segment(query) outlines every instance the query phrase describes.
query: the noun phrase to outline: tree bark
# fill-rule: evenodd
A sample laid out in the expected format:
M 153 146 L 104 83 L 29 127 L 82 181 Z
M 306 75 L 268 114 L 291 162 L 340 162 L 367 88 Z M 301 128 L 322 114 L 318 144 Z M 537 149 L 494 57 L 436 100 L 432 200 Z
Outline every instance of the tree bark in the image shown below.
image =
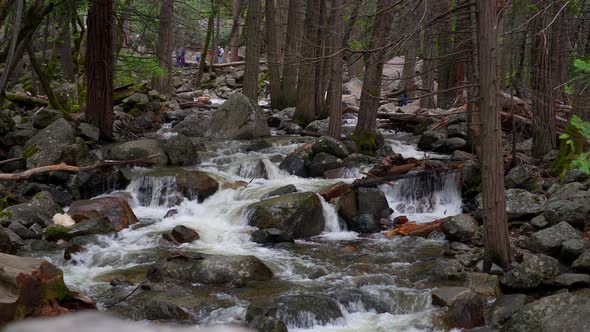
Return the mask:
M 244 95 L 257 103 L 258 101 L 259 68 L 260 44 L 261 39 L 259 37 L 260 31 L 259 27 L 260 23 L 260 15 L 261 7 L 260 0 L 248 0 L 247 31 L 246 62 L 244 78 Z
M 484 223 L 484 241 L 485 253 L 484 270 L 489 270 L 492 261 L 504 269 L 508 268 L 511 259 L 508 230 L 504 186 L 504 171 L 500 111 L 497 104 L 498 88 L 497 72 L 498 68 L 498 57 L 496 0 L 480 0 L 476 2 L 477 12 L 477 28 L 479 40 L 478 62 L 479 66 L 479 105 L 482 123 L 481 168 L 482 184 L 482 196 Z
M 297 88 L 298 91 L 295 118 L 298 124 L 305 126 L 315 120 L 317 101 L 316 94 L 317 90 L 316 71 L 319 62 L 316 57 L 317 53 L 319 23 L 321 11 L 321 0 L 308 0 L 307 4 L 301 50 L 301 59 Z
M 74 63 L 72 49 L 72 45 L 70 23 L 68 19 L 64 24 L 63 41 L 61 51 L 61 60 L 64 73 L 64 77 L 70 82 L 75 82 L 75 76 Z M 69 11 L 72 10 L 69 3 L 67 3 L 68 16 L 69 18 Z
M 173 24 L 174 4 L 173 0 L 162 0 L 161 2 L 159 19 L 158 42 L 158 46 L 156 54 L 159 66 L 164 72 L 163 76 L 155 78 L 154 87 L 163 94 L 168 94 L 171 90 L 171 72 L 173 67 L 172 62 L 172 54 L 173 48 L 172 44 L 173 38 Z
M 230 62 L 235 62 L 239 61 L 239 47 L 240 25 L 240 21 L 242 10 L 244 0 L 233 0 L 232 10 L 233 20 L 232 30 L 231 31 L 229 44 L 227 48 L 229 54 Z
M 207 30 L 204 47 L 202 51 L 202 54 L 197 75 L 196 84 L 197 88 L 201 83 L 202 79 L 206 65 L 208 52 L 210 47 L 211 41 L 213 34 L 214 23 L 215 17 L 215 13 L 218 9 L 218 6 L 214 0 L 211 0 L 211 12 L 208 21 Z M 212 65 L 215 62 L 211 62 Z
M 113 0 L 91 0 L 88 14 L 88 43 L 86 60 L 87 64 L 87 106 L 86 115 L 88 123 L 95 125 L 100 131 L 101 138 L 107 140 L 112 140 L 113 114 L 113 76 L 114 68 L 113 45 Z
M 282 88 L 283 98 L 286 106 L 295 106 L 297 101 L 297 83 L 299 64 L 298 58 L 299 46 L 299 31 L 298 16 L 299 0 L 289 0 L 287 24 L 287 34 L 284 59 Z
M 10 77 L 11 71 L 10 69 L 14 66 L 14 62 L 19 60 L 16 56 L 17 49 L 18 43 L 18 37 L 20 32 L 22 17 L 23 19 L 24 0 L 18 0 L 13 28 L 13 33 L 10 44 L 8 54 L 2 74 L 0 77 L 0 104 L 2 104 L 4 97 L 7 84 Z
M 348 24 L 346 28 L 343 46 L 348 47 L 348 41 L 352 39 L 352 40 L 356 40 L 361 38 L 362 32 L 357 21 L 361 11 L 364 0 L 356 0 L 353 5 L 353 6 Z M 348 71 L 348 79 L 351 80 L 355 78 L 360 78 L 362 74 L 364 68 L 364 64 L 362 60 L 362 54 L 352 53 L 348 53 L 346 56 L 346 60 Z
M 343 60 L 342 55 L 338 53 L 332 58 L 331 65 L 331 76 L 329 96 L 329 111 L 330 115 L 329 130 L 328 129 L 329 136 L 339 140 L 341 138 L 342 124 L 342 74 Z M 344 0 L 332 0 L 332 16 L 333 14 L 332 30 L 334 34 L 332 38 L 330 51 L 335 54 L 342 46 L 344 35 L 344 29 L 343 12 Z
M 436 108 L 435 96 L 431 94 L 435 91 L 435 83 L 434 79 L 435 73 L 435 43 L 434 32 L 432 28 L 429 28 L 424 31 L 424 39 L 423 52 L 424 56 L 422 72 L 421 74 L 422 78 L 422 86 L 430 96 L 421 97 L 420 104 L 422 108 L 432 109 Z
M 51 106 L 56 109 L 62 111 L 63 113 L 67 113 L 67 111 L 60 103 L 53 92 L 50 81 L 46 73 L 44 73 L 42 68 L 37 60 L 33 50 L 31 49 L 29 44 L 29 48 L 27 50 L 31 64 L 40 82 L 43 89 L 47 96 Z
M 278 48 L 277 31 L 277 25 L 275 19 L 277 15 L 275 4 L 275 0 L 266 0 L 266 16 L 267 52 L 269 71 L 271 106 L 274 109 L 282 110 L 285 106 L 282 99 L 283 95 L 281 91 L 280 62 L 280 49 Z
M 380 100 L 383 68 L 387 53 L 387 49 L 383 47 L 390 34 L 391 27 L 390 14 L 392 10 L 393 0 L 378 0 L 377 14 L 373 26 L 369 49 L 376 50 L 371 53 L 367 53 L 366 58 L 366 70 L 361 95 L 359 118 L 355 131 L 355 137 L 361 151 L 373 151 L 376 147 L 376 137 L 377 129 L 376 118 Z

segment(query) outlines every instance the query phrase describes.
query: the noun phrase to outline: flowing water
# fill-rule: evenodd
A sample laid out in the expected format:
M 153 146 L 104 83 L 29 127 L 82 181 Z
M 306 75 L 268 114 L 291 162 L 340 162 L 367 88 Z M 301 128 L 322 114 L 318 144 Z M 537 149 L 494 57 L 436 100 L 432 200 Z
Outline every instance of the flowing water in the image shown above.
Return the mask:
M 206 290 L 208 296 L 216 301 L 213 307 L 194 314 L 202 326 L 242 322 L 249 302 L 256 299 L 288 294 L 323 294 L 339 300 L 344 317 L 325 325 L 318 324 L 313 314 L 285 318 L 290 331 L 427 331 L 436 329 L 432 318 L 436 310 L 431 306 L 428 273 L 434 259 L 440 256 L 446 245 L 443 241 L 415 238 L 386 238 L 380 234 L 367 237 L 346 230 L 333 205 L 323 201 L 323 211 L 326 221 L 325 231 L 321 235 L 307 241 L 297 241 L 293 246 L 268 248 L 249 240 L 253 228 L 247 225 L 244 208 L 275 189 L 291 183 L 300 191 L 317 191 L 338 181 L 352 182 L 361 169 L 348 169 L 349 178 L 330 180 L 301 178 L 287 174 L 278 168 L 278 160 L 301 144 L 292 144 L 293 139 L 274 138 L 273 147 L 257 152 L 243 152 L 243 142 L 219 142 L 210 149 L 216 152 L 195 169 L 204 170 L 223 180 L 250 182 L 245 188 L 221 190 L 203 202 L 183 200 L 175 195 L 175 179 L 170 176 L 146 176 L 147 169 L 135 168 L 136 177 L 126 190 L 132 197 L 132 208 L 142 223 L 112 236 L 101 236 L 87 246 L 85 251 L 74 256 L 75 264 L 62 260 L 60 253 L 50 254 L 46 257 L 64 270 L 66 282 L 86 292 L 102 306 L 129 292 L 133 287 L 113 295 L 112 287 L 100 276 L 110 272 L 156 261 L 161 234 L 180 224 L 198 230 L 201 239 L 181 246 L 183 250 L 225 255 L 254 255 L 267 264 L 275 274 L 273 281 L 251 288 L 227 290 Z M 396 215 L 408 215 L 411 219 L 423 222 L 461 213 L 461 197 L 457 178 L 405 180 L 392 187 L 382 187 Z M 396 151 L 406 156 L 422 156 L 402 135 L 388 135 L 388 141 Z M 178 214 L 164 218 L 171 207 L 178 209 Z

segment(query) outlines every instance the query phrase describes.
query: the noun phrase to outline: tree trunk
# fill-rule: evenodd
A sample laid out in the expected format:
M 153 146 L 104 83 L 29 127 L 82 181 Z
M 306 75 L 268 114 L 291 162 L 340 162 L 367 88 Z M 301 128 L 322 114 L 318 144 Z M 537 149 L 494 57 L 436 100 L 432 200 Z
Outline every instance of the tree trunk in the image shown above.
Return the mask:
M 10 69 L 14 66 L 14 62 L 20 61 L 16 55 L 18 43 L 18 38 L 20 30 L 24 7 L 24 0 L 18 0 L 16 11 L 15 18 L 13 26 L 12 31 L 13 32 L 9 48 L 9 50 L 0 80 L 0 106 L 2 103 L 4 98 L 5 92 L 11 72 Z
M 64 22 L 64 31 L 63 42 L 61 50 L 61 60 L 65 78 L 70 82 L 75 82 L 74 60 L 73 59 L 72 45 L 70 23 L 69 19 L 65 19 Z M 72 7 L 72 3 L 68 0 L 65 5 L 68 18 L 71 16 Z
M 243 94 L 255 102 L 258 102 L 258 91 L 260 44 L 261 38 L 259 38 L 260 31 L 259 27 L 260 23 L 260 15 L 261 7 L 260 0 L 248 0 L 247 31 L 246 60 Z
M 319 21 L 321 12 L 321 0 L 308 0 L 304 25 L 304 31 L 301 49 L 301 61 L 297 88 L 298 91 L 296 111 L 294 117 L 298 124 L 305 126 L 315 120 L 316 112 L 316 91 L 316 68 L 318 65 L 318 59 L 316 59 L 316 51 L 318 40 Z
M 369 49 L 377 51 L 367 54 L 365 75 L 361 95 L 359 118 L 355 131 L 355 139 L 360 150 L 370 152 L 374 151 L 376 147 L 376 135 L 377 131 L 376 120 L 380 100 L 383 69 L 387 54 L 387 49 L 382 47 L 388 39 L 392 25 L 390 19 L 393 4 L 394 0 L 379 0 L 375 20 L 369 45 Z
M 201 83 L 205 68 L 207 60 L 208 53 L 210 46 L 213 33 L 215 13 L 218 9 L 218 6 L 214 0 L 212 0 L 211 5 L 211 11 L 210 15 L 208 19 L 207 31 L 205 40 L 205 44 L 203 49 L 196 80 L 196 87 L 198 87 Z M 215 62 L 211 62 L 211 66 L 212 64 Z
M 361 36 L 362 32 L 358 24 L 357 25 L 358 18 L 362 8 L 363 0 L 356 0 L 353 6 L 348 24 L 346 28 L 345 37 L 344 36 L 343 46 L 348 47 L 348 41 L 353 40 L 357 41 Z M 354 78 L 360 78 L 362 75 L 364 67 L 364 64 L 362 60 L 362 54 L 356 53 L 348 53 L 346 56 L 346 60 L 348 71 L 348 79 L 351 80 Z
M 331 65 L 331 76 L 329 96 L 328 100 L 329 104 L 330 121 L 329 124 L 329 136 L 339 140 L 341 138 L 342 124 L 342 75 L 343 59 L 341 54 L 337 54 L 332 58 Z M 332 0 L 332 16 L 333 14 L 332 30 L 334 34 L 332 38 L 330 52 L 334 54 L 334 53 L 338 52 L 342 45 L 344 36 L 344 29 L 343 12 L 344 0 Z
M 100 131 L 101 138 L 108 140 L 112 140 L 113 114 L 113 73 L 114 69 L 113 46 L 113 0 L 91 0 L 88 14 L 88 31 L 87 64 L 87 106 L 86 115 L 88 123 L 95 125 Z
M 283 98 L 286 106 L 295 106 L 297 101 L 297 81 L 299 65 L 298 58 L 299 46 L 299 31 L 298 16 L 299 0 L 289 0 L 287 24 L 287 34 L 284 59 L 282 88 Z
M 412 98 L 415 94 L 413 92 L 409 92 L 416 84 L 416 78 L 415 80 L 416 70 L 416 43 L 419 36 L 419 34 L 407 41 L 406 46 L 406 51 L 404 60 L 404 64 L 402 72 L 401 80 L 401 86 L 402 90 L 406 92 L 408 98 Z
M 232 29 L 230 35 L 230 39 L 228 47 L 229 59 L 230 62 L 235 62 L 239 61 L 239 47 L 240 25 L 240 19 L 244 0 L 233 0 L 232 11 L 233 18 L 233 22 Z
M 420 103 L 421 107 L 428 109 L 432 109 L 436 108 L 435 96 L 431 94 L 435 91 L 435 83 L 434 79 L 435 73 L 435 45 L 434 30 L 431 28 L 427 28 L 424 32 L 423 52 L 424 56 L 422 72 L 421 74 L 422 78 L 422 86 L 428 96 L 422 97 Z
M 477 26 L 479 41 L 478 61 L 479 67 L 479 91 L 480 97 L 479 102 L 482 124 L 481 166 L 482 186 L 482 196 L 484 223 L 484 235 L 485 257 L 484 270 L 489 271 L 492 261 L 504 269 L 508 268 L 511 258 L 508 232 L 504 186 L 504 174 L 501 121 L 500 112 L 497 102 L 498 88 L 497 72 L 498 68 L 498 57 L 496 0 L 480 0 L 476 2 L 478 16 L 477 21 Z
M 173 21 L 174 7 L 173 0 L 162 0 L 161 2 L 159 19 L 158 42 L 158 46 L 156 56 L 160 67 L 164 73 L 162 77 L 156 77 L 154 81 L 154 87 L 163 94 L 168 94 L 171 90 L 171 72 L 173 67 L 172 62 L 172 54 L 173 48 L 172 44 L 173 38 Z
M 280 69 L 280 49 L 278 48 L 277 33 L 277 27 L 275 19 L 277 15 L 275 5 L 275 0 L 266 0 L 266 22 L 267 44 L 267 52 L 269 72 L 271 107 L 274 109 L 282 110 L 285 106 L 282 99 Z
M 35 56 L 34 51 L 29 47 L 27 50 L 31 64 L 40 82 L 43 89 L 47 96 L 51 106 L 55 109 L 59 110 L 66 113 L 66 109 L 62 106 L 54 94 L 51 85 L 50 81 L 46 74 L 41 67 Z

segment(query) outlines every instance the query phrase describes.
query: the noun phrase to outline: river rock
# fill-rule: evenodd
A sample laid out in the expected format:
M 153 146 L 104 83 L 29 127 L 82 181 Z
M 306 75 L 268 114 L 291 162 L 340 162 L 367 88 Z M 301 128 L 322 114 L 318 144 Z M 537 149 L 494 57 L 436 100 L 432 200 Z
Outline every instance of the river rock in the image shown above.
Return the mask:
M 393 212 L 389 205 L 383 192 L 377 188 L 358 188 L 357 190 L 347 192 L 338 199 L 337 208 L 339 214 L 347 223 L 350 229 L 354 231 L 351 227 L 356 227 L 358 219 L 354 219 L 364 215 L 371 215 L 375 221 L 379 221 L 382 218 L 388 218 Z M 365 216 L 365 221 L 369 221 Z M 358 231 L 362 231 L 360 228 Z
M 545 284 L 561 288 L 578 287 L 587 287 L 590 283 L 590 275 L 586 274 L 570 273 L 565 273 L 558 276 L 552 279 L 545 281 Z
M 279 168 L 283 170 L 292 175 L 305 178 L 309 176 L 308 164 L 312 163 L 309 158 L 310 158 L 308 153 L 304 151 L 296 151 L 286 156 L 284 160 L 280 163 Z
M 348 223 L 347 222 L 349 230 L 360 233 L 378 233 L 381 229 L 379 219 L 375 219 L 374 215 L 368 214 L 362 214 L 358 216 L 354 216 Z
M 264 244 L 291 243 L 295 240 L 286 232 L 278 229 L 272 228 L 266 228 L 268 229 L 263 229 L 255 231 L 252 235 L 252 241 L 257 243 Z
M 89 199 L 116 190 L 120 190 L 126 188 L 130 181 L 121 170 L 104 170 L 95 170 L 88 172 L 84 172 L 76 173 L 67 184 L 69 190 L 76 200 L 85 199 Z
M 309 192 L 294 193 L 271 198 L 248 206 L 246 213 L 249 219 L 249 225 L 262 229 L 275 228 L 287 232 L 288 235 L 294 238 L 305 238 L 318 235 L 323 231 L 325 223 L 323 214 L 323 210 L 320 199 L 315 193 Z
M 63 118 L 63 113 L 60 111 L 46 108 L 42 108 L 34 113 L 32 117 L 32 121 L 34 128 L 42 129 L 48 126 L 55 121 L 59 119 Z
M 520 310 L 515 313 L 501 328 L 501 332 L 581 332 L 590 330 L 590 297 L 566 293 L 562 293 L 542 298 L 526 305 Z
M 506 294 L 508 295 L 503 295 L 497 298 L 489 308 L 485 312 L 486 323 L 492 326 L 497 327 L 504 323 L 507 320 L 511 318 L 513 314 L 519 310 L 525 305 L 527 300 L 527 296 L 523 294 Z
M 331 137 L 325 136 L 321 136 L 311 147 L 313 154 L 326 153 L 335 156 L 339 158 L 345 158 L 349 156 L 349 152 L 345 145 L 341 142 Z
M 315 155 L 311 163 L 310 168 L 310 175 L 313 177 L 321 177 L 326 171 L 343 167 L 343 161 L 335 156 L 322 152 Z
M 543 229 L 549 226 L 549 224 L 545 217 L 542 214 L 531 219 L 530 224 L 537 229 Z
M 530 179 L 535 169 L 533 166 L 527 165 L 518 165 L 511 169 L 507 174 L 505 178 L 505 183 L 507 188 L 511 188 L 516 187 L 523 185 L 526 181 Z
M 180 122 L 173 127 L 173 131 L 188 137 L 203 137 L 208 127 L 211 120 L 210 115 L 206 114 L 194 114 L 186 117 Z
M 15 122 L 7 112 L 0 112 L 0 135 L 4 135 L 10 132 L 14 129 L 15 125 Z
M 551 198 L 544 212 L 544 216 L 550 224 L 555 224 L 564 221 L 579 229 L 585 229 L 587 221 L 590 221 L 590 191 L 575 190 L 576 186 L 573 182 L 570 190 L 566 188 L 555 193 Z
M 269 179 L 268 171 L 266 165 L 262 159 L 258 159 L 256 160 L 244 160 L 240 165 L 238 169 L 238 175 L 244 178 L 249 179 L 261 178 L 265 179 Z
M 426 151 L 430 151 L 434 149 L 438 144 L 439 141 L 445 138 L 444 134 L 440 132 L 430 131 L 425 131 L 420 137 L 420 139 L 418 143 L 418 147 L 422 150 Z
M 168 157 L 169 163 L 170 165 L 181 166 L 194 166 L 200 162 L 198 152 L 198 150 L 192 140 L 187 137 L 183 135 L 179 134 L 168 139 L 164 144 L 164 149 Z
M 326 325 L 327 324 L 337 324 L 343 322 L 343 315 L 339 305 L 335 300 L 327 296 L 314 294 L 301 294 L 299 295 L 288 295 L 269 300 L 253 302 L 248 308 L 246 315 L 246 320 L 251 321 L 259 317 L 273 317 L 281 320 L 288 326 L 297 326 L 300 328 L 311 328 L 316 324 Z
M 50 193 L 45 191 L 36 194 L 30 202 L 11 206 L 5 209 L 0 217 L 0 224 L 8 226 L 11 222 L 17 222 L 28 228 L 35 224 L 46 226 L 52 223 L 51 218 L 58 213 L 63 213 L 62 209 L 55 201 Z
M 259 137 L 270 136 L 270 132 L 263 113 L 257 104 L 241 94 L 234 94 L 216 111 L 205 135 L 205 137 L 231 139 L 253 139 Z
M 544 279 L 550 278 L 559 274 L 559 262 L 554 258 L 542 254 L 540 255 L 532 255 L 525 258 L 523 262 L 510 271 L 504 274 L 501 283 L 505 286 L 512 289 L 531 289 L 540 285 Z
M 116 145 L 105 151 L 106 159 L 117 160 L 129 160 L 146 158 L 153 155 L 160 155 L 150 161 L 158 165 L 164 165 L 168 164 L 168 157 L 161 143 L 152 139 L 145 139 L 143 140 L 130 141 Z
M 586 242 L 580 239 L 571 239 L 563 242 L 561 248 L 561 256 L 565 261 L 570 262 L 576 259 L 583 253 L 586 248 Z
M 6 229 L 0 226 L 0 253 L 4 253 L 11 254 L 15 252 L 16 252 L 17 247 L 13 240 L 11 238 Z
M 506 201 L 506 210 L 509 221 L 523 217 L 538 215 L 544 211 L 547 199 L 544 195 L 534 194 L 522 189 L 517 189 L 513 188 L 505 191 Z M 476 197 L 477 204 L 481 208 L 482 205 L 481 194 Z
M 452 153 L 453 151 L 466 148 L 467 144 L 467 140 L 457 137 L 450 138 L 444 138 L 436 142 L 435 145 L 436 145 L 432 150 L 436 152 L 448 153 Z
M 0 314 L 0 325 L 13 321 L 31 317 L 59 315 L 78 308 L 96 308 L 90 300 L 86 302 L 80 301 L 81 297 L 70 291 L 65 284 L 63 278 L 63 272 L 53 265 L 44 260 L 34 258 L 14 256 L 0 253 L 0 280 L 3 280 L 3 286 L 0 292 Z
M 321 120 L 315 120 L 305 127 L 305 131 L 316 133 L 323 135 L 327 135 L 328 134 L 329 122 L 329 118 Z
M 441 229 L 446 236 L 449 240 L 465 242 L 469 242 L 474 236 L 479 226 L 477 221 L 472 216 L 465 214 L 461 214 L 463 215 L 454 216 L 443 219 Z
M 565 177 L 563 181 L 564 183 L 581 182 L 585 181 L 589 176 L 587 173 L 581 170 L 577 169 L 572 169 L 567 172 Z
M 468 288 L 458 287 L 442 287 L 434 290 L 432 294 L 432 301 L 434 305 L 441 306 L 447 306 L 447 310 L 443 319 L 446 323 L 447 327 L 452 328 L 473 328 L 484 324 L 484 308 L 485 300 L 478 294 Z
M 103 197 L 90 200 L 75 201 L 67 212 L 67 214 L 77 223 L 87 220 L 90 220 L 100 218 L 104 218 L 110 222 L 114 227 L 116 231 L 121 231 L 121 230 L 139 222 L 126 200 L 120 197 Z
M 294 185 L 290 184 L 276 189 L 270 192 L 263 197 L 264 198 L 268 198 L 276 196 L 279 196 L 292 193 L 297 192 L 297 188 Z
M 155 281 L 163 281 L 167 283 L 174 284 L 180 283 L 191 285 L 198 283 L 208 285 L 215 285 L 231 287 L 243 287 L 248 283 L 254 281 L 265 281 L 269 280 L 273 277 L 273 273 L 264 263 L 254 256 L 232 256 L 210 255 L 195 256 L 190 254 L 167 258 L 167 261 L 160 265 Z
M 83 139 L 87 141 L 96 142 L 98 142 L 100 134 L 100 130 L 96 127 L 93 125 L 85 123 L 80 123 L 78 127 L 79 136 Z
M 20 223 L 16 221 L 13 222 L 6 228 L 12 231 L 16 234 L 22 239 L 24 240 L 33 239 L 39 239 L 41 238 L 41 234 L 39 234 L 32 230 L 24 226 Z M 31 227 L 35 226 L 33 225 L 39 225 L 34 223 Z
M 113 233 L 117 231 L 113 223 L 109 219 L 103 218 L 96 218 L 87 220 L 77 223 L 69 229 L 68 234 L 71 238 L 82 236 L 92 235 L 97 234 L 109 234 Z
M 45 128 L 41 130 L 28 140 L 25 145 L 24 154 L 27 160 L 27 167 L 31 168 L 56 164 L 60 162 L 64 151 L 74 142 L 74 132 L 68 121 L 62 118 L 55 121 Z
M 586 249 L 572 264 L 572 267 L 577 270 L 581 271 L 590 272 L 590 249 Z
M 260 332 L 289 332 L 284 322 L 278 319 L 273 317 L 264 316 L 260 316 L 255 318 L 248 323 L 248 327 L 252 328 Z
M 176 185 L 181 194 L 190 200 L 196 199 L 200 203 L 217 192 L 220 186 L 218 181 L 205 172 L 199 171 L 184 171 L 178 173 L 175 175 L 176 181 Z
M 194 230 L 183 225 L 178 225 L 173 228 L 170 232 L 164 234 L 163 237 L 166 240 L 175 243 L 175 244 L 190 243 L 199 239 L 200 237 L 198 233 Z
M 569 224 L 565 222 L 562 222 L 558 224 L 534 233 L 529 238 L 527 244 L 527 248 L 535 253 L 553 254 L 558 253 L 563 242 L 573 239 L 580 239 L 581 237 L 580 233 Z

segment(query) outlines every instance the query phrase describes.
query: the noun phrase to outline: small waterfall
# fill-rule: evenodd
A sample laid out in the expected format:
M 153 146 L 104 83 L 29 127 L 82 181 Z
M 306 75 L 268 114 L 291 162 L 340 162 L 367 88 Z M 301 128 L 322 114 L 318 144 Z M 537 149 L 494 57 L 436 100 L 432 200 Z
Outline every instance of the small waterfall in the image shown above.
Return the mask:
M 141 206 L 152 207 L 158 207 L 160 206 L 171 207 L 179 204 L 183 199 L 177 189 L 176 182 L 176 178 L 173 176 L 142 176 L 133 180 L 128 189 L 134 196 Z
M 462 204 L 460 179 L 458 174 L 451 174 L 439 177 L 435 174 L 428 174 L 430 175 L 421 176 L 403 180 L 396 183 L 394 187 L 384 186 L 381 188 L 386 194 L 389 204 L 394 210 L 394 217 L 403 215 L 407 216 L 410 220 L 418 222 L 425 222 L 462 213 Z
M 324 198 L 318 195 L 321 201 L 323 210 L 323 215 L 325 220 L 325 224 L 324 231 L 327 232 L 340 232 L 344 230 L 340 227 L 339 217 L 335 207 L 331 204 L 325 201 Z

